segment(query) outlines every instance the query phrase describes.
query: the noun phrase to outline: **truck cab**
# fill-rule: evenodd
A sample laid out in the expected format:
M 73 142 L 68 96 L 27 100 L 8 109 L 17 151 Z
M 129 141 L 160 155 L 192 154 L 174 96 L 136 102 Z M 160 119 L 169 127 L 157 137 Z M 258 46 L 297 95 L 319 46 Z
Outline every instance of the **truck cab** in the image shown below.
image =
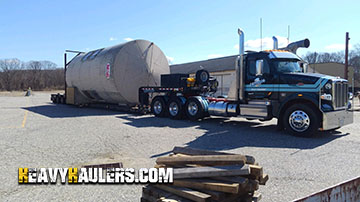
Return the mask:
M 238 100 L 233 98 L 234 101 L 240 102 L 240 115 L 250 118 L 256 118 L 262 120 L 269 120 L 273 118 L 277 118 L 279 127 L 295 135 L 310 136 L 318 130 L 332 130 L 353 122 L 352 114 L 348 109 L 348 84 L 347 80 L 320 74 L 307 73 L 307 64 L 303 61 L 295 54 L 289 51 L 283 50 L 268 50 L 259 52 L 249 52 L 243 55 L 244 89 L 244 97 Z M 246 111 L 251 110 L 251 113 L 241 113 L 242 109 Z M 230 100 L 232 95 L 229 95 Z

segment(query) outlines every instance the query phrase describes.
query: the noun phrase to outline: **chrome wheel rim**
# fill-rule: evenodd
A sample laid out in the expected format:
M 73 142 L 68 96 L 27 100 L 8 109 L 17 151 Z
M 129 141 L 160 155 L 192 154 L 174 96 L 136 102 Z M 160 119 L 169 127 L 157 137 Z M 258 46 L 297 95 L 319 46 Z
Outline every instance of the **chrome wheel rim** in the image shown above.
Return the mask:
M 156 114 L 160 114 L 162 111 L 162 104 L 158 99 L 156 102 L 155 100 L 154 107 L 154 113 Z
M 178 114 L 178 110 L 179 110 L 178 106 L 176 102 L 171 102 L 169 105 L 169 112 L 171 116 L 176 116 Z
M 194 102 L 190 102 L 188 106 L 188 112 L 191 116 L 195 116 L 198 112 L 198 107 L 196 103 Z
M 291 128 L 297 132 L 302 132 L 308 129 L 310 125 L 310 119 L 308 115 L 304 111 L 300 110 L 295 110 L 289 117 L 289 124 Z

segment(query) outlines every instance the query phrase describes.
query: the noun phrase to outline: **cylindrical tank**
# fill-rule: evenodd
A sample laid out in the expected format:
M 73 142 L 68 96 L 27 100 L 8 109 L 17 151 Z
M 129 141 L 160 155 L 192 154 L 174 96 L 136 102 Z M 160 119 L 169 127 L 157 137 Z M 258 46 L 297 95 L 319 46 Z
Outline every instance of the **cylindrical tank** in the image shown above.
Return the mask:
M 163 52 L 154 43 L 144 40 L 135 40 L 123 44 L 96 50 L 81 54 L 74 58 L 67 67 L 66 76 L 66 80 L 68 87 L 76 87 L 79 92 L 85 97 L 92 101 L 131 105 L 136 105 L 138 102 L 138 91 L 140 86 L 160 86 L 160 74 L 169 74 L 170 71 L 167 59 Z

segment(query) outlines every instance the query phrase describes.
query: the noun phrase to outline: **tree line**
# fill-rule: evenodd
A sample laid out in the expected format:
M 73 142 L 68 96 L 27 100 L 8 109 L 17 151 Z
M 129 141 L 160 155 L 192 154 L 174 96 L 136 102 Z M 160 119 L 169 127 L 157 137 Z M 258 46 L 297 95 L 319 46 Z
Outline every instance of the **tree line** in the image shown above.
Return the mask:
M 309 52 L 305 55 L 301 57 L 310 64 L 319 63 L 324 63 L 333 62 L 345 64 L 345 53 L 344 51 L 340 51 L 338 52 L 334 52 L 330 53 L 326 52 Z M 360 44 L 354 45 L 354 49 L 350 50 L 348 56 L 348 65 L 353 66 L 356 73 L 360 73 Z
M 16 59 L 6 59 L 0 60 L 0 90 L 4 91 L 23 90 L 30 88 L 34 90 L 41 90 L 64 89 L 64 68 L 58 68 L 56 64 L 50 61 L 34 61 L 24 62 Z M 345 63 L 345 55 L 343 51 L 329 53 L 327 52 L 309 52 L 305 55 L 301 57 L 310 64 L 319 63 L 335 62 L 338 63 Z M 353 66 L 356 74 L 354 78 L 360 82 L 360 44 L 357 44 L 349 53 L 349 65 Z
M 16 58 L 14 59 L 6 59 L 0 60 L 0 90 L 6 91 L 21 90 L 25 90 L 29 88 L 36 90 L 64 89 L 64 70 L 61 68 L 57 68 L 56 64 L 50 61 L 35 61 L 23 62 Z

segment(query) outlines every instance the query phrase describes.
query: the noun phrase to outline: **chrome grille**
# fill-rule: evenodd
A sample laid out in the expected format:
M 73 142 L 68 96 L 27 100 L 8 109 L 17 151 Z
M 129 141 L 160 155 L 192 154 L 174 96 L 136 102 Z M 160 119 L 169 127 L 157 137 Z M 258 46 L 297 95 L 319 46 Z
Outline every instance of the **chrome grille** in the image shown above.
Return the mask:
M 343 108 L 347 106 L 348 100 L 348 82 L 346 81 L 334 81 L 333 84 L 333 104 L 335 109 Z

